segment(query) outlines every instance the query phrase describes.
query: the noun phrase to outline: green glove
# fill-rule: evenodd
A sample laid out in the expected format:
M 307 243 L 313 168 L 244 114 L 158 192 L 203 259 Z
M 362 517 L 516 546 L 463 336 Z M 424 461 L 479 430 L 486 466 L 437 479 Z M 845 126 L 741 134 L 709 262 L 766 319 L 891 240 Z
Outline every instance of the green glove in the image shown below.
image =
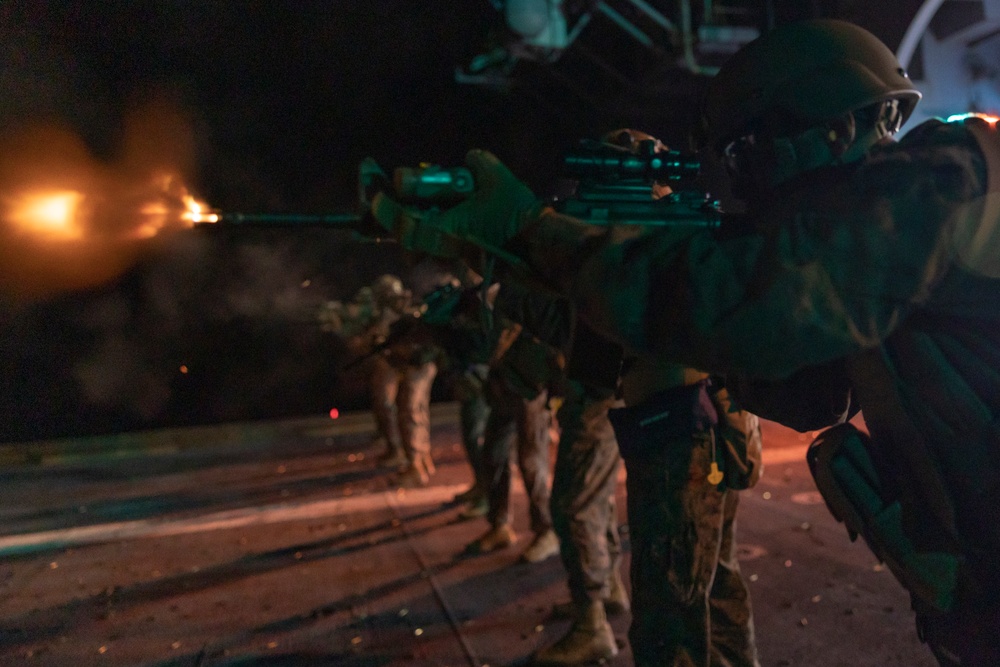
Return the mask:
M 497 251 L 519 232 L 527 222 L 537 217 L 543 206 L 542 202 L 491 153 L 481 150 L 471 150 L 466 157 L 466 163 L 473 175 L 476 187 L 472 196 L 464 202 L 444 211 L 417 211 L 403 206 L 383 193 L 377 194 L 372 203 L 372 214 L 381 225 L 393 233 L 405 249 L 425 252 L 439 257 L 452 258 L 460 256 L 463 243 L 470 243 L 492 252 Z

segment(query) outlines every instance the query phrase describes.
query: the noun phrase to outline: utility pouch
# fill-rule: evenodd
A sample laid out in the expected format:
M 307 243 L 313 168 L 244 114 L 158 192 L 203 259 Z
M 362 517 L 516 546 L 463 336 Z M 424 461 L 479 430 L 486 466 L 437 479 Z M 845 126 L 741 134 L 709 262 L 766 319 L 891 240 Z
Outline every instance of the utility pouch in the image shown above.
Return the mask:
M 904 529 L 900 502 L 887 497 L 869 450 L 871 443 L 870 437 L 848 423 L 835 426 L 821 433 L 808 449 L 807 460 L 817 486 L 831 512 L 837 520 L 844 523 L 852 540 L 860 534 L 878 558 L 884 562 L 915 598 L 928 607 L 944 612 L 952 607 L 957 589 L 960 560 L 956 554 L 945 552 L 918 552 Z
M 671 388 L 658 393 L 637 405 L 609 410 L 608 416 L 613 426 L 622 456 L 626 459 L 648 459 L 662 454 L 664 447 L 674 440 L 688 438 L 693 434 L 710 430 L 718 423 L 718 415 L 707 390 L 708 380 L 689 385 Z

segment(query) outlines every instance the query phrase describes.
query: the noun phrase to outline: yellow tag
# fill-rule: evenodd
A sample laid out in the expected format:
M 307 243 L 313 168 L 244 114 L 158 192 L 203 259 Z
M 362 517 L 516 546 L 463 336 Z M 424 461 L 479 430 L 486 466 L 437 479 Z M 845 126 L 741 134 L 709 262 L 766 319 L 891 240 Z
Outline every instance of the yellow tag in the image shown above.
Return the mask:
M 708 482 L 714 485 L 718 485 L 723 481 L 724 477 L 723 473 L 719 469 L 717 463 L 713 461 L 710 466 L 710 471 L 706 478 Z

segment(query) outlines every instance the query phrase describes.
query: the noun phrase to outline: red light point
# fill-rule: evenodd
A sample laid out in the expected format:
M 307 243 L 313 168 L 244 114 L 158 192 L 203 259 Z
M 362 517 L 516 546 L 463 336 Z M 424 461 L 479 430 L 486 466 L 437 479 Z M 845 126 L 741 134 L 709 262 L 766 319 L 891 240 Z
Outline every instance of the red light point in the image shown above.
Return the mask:
M 329 411 L 329 415 L 331 419 L 338 419 L 339 417 L 339 411 L 337 408 L 333 408 Z

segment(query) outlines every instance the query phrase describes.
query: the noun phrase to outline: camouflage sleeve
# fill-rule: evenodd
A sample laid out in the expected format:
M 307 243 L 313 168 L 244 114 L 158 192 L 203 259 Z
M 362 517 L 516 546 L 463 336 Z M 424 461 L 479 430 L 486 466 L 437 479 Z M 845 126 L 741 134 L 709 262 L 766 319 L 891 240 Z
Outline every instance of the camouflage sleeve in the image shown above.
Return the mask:
M 759 377 L 781 378 L 804 366 L 818 364 L 879 344 L 917 304 L 925 304 L 951 263 L 950 232 L 957 211 L 984 193 L 985 168 L 966 131 L 934 121 L 932 127 L 915 129 L 913 139 L 888 147 L 857 167 L 828 170 L 780 197 L 752 229 L 721 234 L 709 231 L 594 228 L 547 210 L 515 240 L 515 247 L 547 283 L 570 295 L 582 317 L 632 350 L 662 354 L 683 364 L 712 371 L 738 370 Z

